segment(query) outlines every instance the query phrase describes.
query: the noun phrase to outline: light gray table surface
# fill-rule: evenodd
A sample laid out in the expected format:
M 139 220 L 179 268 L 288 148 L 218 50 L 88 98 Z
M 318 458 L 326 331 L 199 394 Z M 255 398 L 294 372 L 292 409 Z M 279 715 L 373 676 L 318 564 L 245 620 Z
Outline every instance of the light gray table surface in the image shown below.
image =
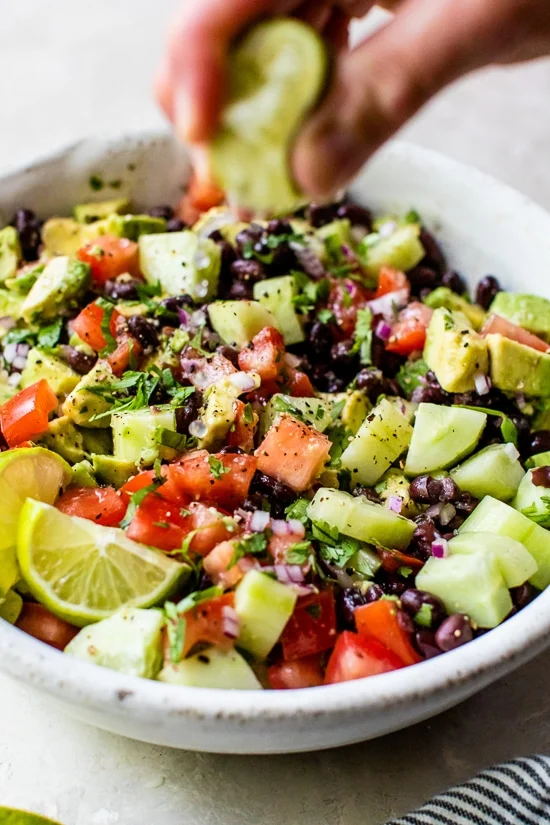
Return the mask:
M 0 676 L 0 803 L 27 807 L 59 818 L 66 825 L 310 825 L 373 825 L 421 803 L 427 797 L 492 762 L 533 751 L 550 753 L 550 655 L 544 655 L 454 710 L 414 728 L 373 742 L 324 753 L 274 757 L 234 757 L 184 753 L 133 742 L 75 723 L 20 686 Z M 2 0 L 2 24 L 0 28 L 0 173 L 83 136 L 163 126 L 150 93 L 152 73 L 162 49 L 163 33 L 176 0 L 14 0 Z M 489 71 L 458 84 L 432 104 L 403 135 L 471 163 L 509 182 L 550 208 L 550 62 L 520 68 Z

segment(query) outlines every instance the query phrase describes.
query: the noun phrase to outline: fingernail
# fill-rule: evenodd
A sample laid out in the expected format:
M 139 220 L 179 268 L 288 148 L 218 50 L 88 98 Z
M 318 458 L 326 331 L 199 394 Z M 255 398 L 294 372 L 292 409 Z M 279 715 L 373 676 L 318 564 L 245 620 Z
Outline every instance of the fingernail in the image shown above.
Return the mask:
M 351 133 L 336 126 L 331 125 L 320 131 L 316 130 L 301 136 L 295 148 L 293 166 L 296 179 L 303 191 L 315 198 L 326 198 L 332 195 L 346 184 L 360 165 L 365 153 L 365 146 Z

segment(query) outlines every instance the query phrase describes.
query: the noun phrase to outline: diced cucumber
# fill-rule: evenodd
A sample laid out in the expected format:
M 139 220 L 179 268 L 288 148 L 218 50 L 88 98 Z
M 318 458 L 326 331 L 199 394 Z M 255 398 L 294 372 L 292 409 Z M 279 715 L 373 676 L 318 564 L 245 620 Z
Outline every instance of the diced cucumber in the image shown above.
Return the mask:
M 395 468 L 390 468 L 384 475 L 376 486 L 375 489 L 381 499 L 387 507 L 390 499 L 397 497 L 401 498 L 402 504 L 401 514 L 411 518 L 417 516 L 422 511 L 418 504 L 410 497 L 410 482 L 405 476 L 403 472 Z
M 421 227 L 417 224 L 409 224 L 398 228 L 388 236 L 367 235 L 360 244 L 359 251 L 363 260 L 363 265 L 367 275 L 373 277 L 377 277 L 384 266 L 388 266 L 406 272 L 416 266 L 425 255 L 425 251 L 419 239 Z
M 251 341 L 253 337 L 265 327 L 274 327 L 279 330 L 278 321 L 268 309 L 256 301 L 239 300 L 237 301 L 216 301 L 208 307 L 209 318 L 214 331 L 218 333 L 224 342 L 229 345 L 241 348 Z
M 459 487 L 480 499 L 486 496 L 492 496 L 503 501 L 508 501 L 514 496 L 525 473 L 518 459 L 517 451 L 511 444 L 492 444 L 473 455 L 463 463 L 451 471 L 450 475 Z
M 474 553 L 493 554 L 497 560 L 501 572 L 508 588 L 518 587 L 528 580 L 537 572 L 538 566 L 533 557 L 520 542 L 506 536 L 483 532 L 466 532 L 456 536 L 449 541 L 449 553 L 454 554 L 469 554 Z
M 386 400 L 394 406 L 406 419 L 410 423 L 412 423 L 415 417 L 416 412 L 418 408 L 418 404 L 404 399 L 398 396 L 386 396 Z
M 5 281 L 14 277 L 18 268 L 22 255 L 18 232 L 14 227 L 7 226 L 0 230 L 0 283 L 4 283 Z
M 159 439 L 159 433 L 163 428 L 173 432 L 177 431 L 175 409 L 159 410 L 152 408 L 112 414 L 111 425 L 113 433 L 113 450 L 115 458 L 127 462 L 132 462 L 142 467 L 152 466 L 156 459 L 163 456 L 165 449 Z
M 307 516 L 317 523 L 325 523 L 342 534 L 356 538 L 367 543 L 391 549 L 405 549 L 409 544 L 415 529 L 414 523 L 379 504 L 372 503 L 361 497 L 353 496 L 345 492 L 328 488 L 320 488 L 307 508 Z
M 351 223 L 349 219 L 337 219 L 320 227 L 315 230 L 317 237 L 321 239 L 324 243 L 329 239 L 333 239 L 340 248 L 342 245 L 353 246 L 353 238 L 351 232 Z
M 235 593 L 235 609 L 240 619 L 240 630 L 237 645 L 258 658 L 265 658 L 279 639 L 286 624 L 293 612 L 297 598 L 296 592 L 289 587 L 256 570 L 249 570 L 238 586 Z
M 147 678 L 156 678 L 162 664 L 162 631 L 164 624 L 164 616 L 160 610 L 150 609 L 124 608 L 113 616 L 83 628 L 65 649 L 65 653 L 80 659 L 127 674 Z
M 15 624 L 21 612 L 23 604 L 22 597 L 14 590 L 9 590 L 3 599 L 0 599 L 0 618 L 11 624 Z
M 523 542 L 524 545 L 534 558 L 538 565 L 538 571 L 530 578 L 530 583 L 539 590 L 543 590 L 550 585 L 550 532 L 541 526 L 534 524 L 532 533 Z
M 294 308 L 293 298 L 297 293 L 296 279 L 292 274 L 260 281 L 253 286 L 253 298 L 273 314 L 282 333 L 287 346 L 305 341 L 305 336 L 301 322 Z
M 474 450 L 484 429 L 488 417 L 485 413 L 457 407 L 447 407 L 434 404 L 421 403 L 416 413 L 414 428 L 405 467 L 405 474 L 415 476 L 451 467 Z
M 545 451 L 532 456 L 526 461 L 525 465 L 527 469 L 532 469 L 537 467 L 546 466 L 550 466 L 550 451 Z
M 520 484 L 515 497 L 510 505 L 520 512 L 532 521 L 546 528 L 550 527 L 550 489 L 542 486 L 535 485 L 532 480 L 532 470 L 529 470 L 522 480 Z
M 332 424 L 331 406 L 330 402 L 321 397 L 294 397 L 277 393 L 269 401 L 261 414 L 259 430 L 260 436 L 264 435 L 282 413 L 287 413 L 313 427 L 322 433 Z
M 186 293 L 200 300 L 208 300 L 216 295 L 221 263 L 221 254 L 219 246 L 208 238 L 201 238 L 192 231 L 143 235 L 139 239 L 140 268 L 149 283 L 159 283 L 164 291 L 169 295 L 180 295 Z
M 363 579 L 366 578 L 370 580 L 381 567 L 381 560 L 377 553 L 365 546 L 354 554 L 346 563 L 346 571 L 349 567 L 354 571 L 356 575 Z
M 229 690 L 252 690 L 262 688 L 252 669 L 241 655 L 236 650 L 224 651 L 214 647 L 210 647 L 197 654 L 181 661 L 177 664 L 166 664 L 158 676 L 158 680 L 167 683 L 195 687 L 228 689 Z
M 417 575 L 415 584 L 417 588 L 439 597 L 449 613 L 465 613 L 481 628 L 492 628 L 500 624 L 512 609 L 513 605 L 510 595 L 496 558 L 492 553 L 479 553 L 451 555 L 442 559 L 431 557 Z
M 373 409 L 341 455 L 342 466 L 351 471 L 353 482 L 370 486 L 376 483 L 390 466 L 408 448 L 413 430 L 406 418 L 391 402 L 384 398 Z

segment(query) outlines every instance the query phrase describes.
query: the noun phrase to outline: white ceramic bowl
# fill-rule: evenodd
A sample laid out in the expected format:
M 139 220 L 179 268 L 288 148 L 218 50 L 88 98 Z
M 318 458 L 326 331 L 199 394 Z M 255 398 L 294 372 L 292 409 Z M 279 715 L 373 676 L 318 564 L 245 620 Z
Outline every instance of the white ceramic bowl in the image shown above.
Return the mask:
M 178 687 L 134 678 L 71 659 L 0 621 L 0 668 L 50 697 L 58 705 L 83 720 L 129 737 L 178 748 L 231 753 L 272 753 L 314 750 L 373 738 L 418 722 L 453 706 L 535 656 L 550 641 L 550 590 L 499 628 L 453 652 L 404 670 L 344 684 L 298 691 L 245 692 Z M 495 273 L 507 288 L 550 295 L 550 216 L 517 193 L 470 168 L 414 146 L 397 144 L 383 150 L 353 185 L 354 196 L 378 210 L 406 210 L 414 206 L 443 242 L 452 264 L 468 276 L 472 285 L 487 272 Z M 121 180 L 120 189 L 105 189 L 93 196 L 98 199 L 127 192 L 138 206 L 176 201 L 189 170 L 185 154 L 164 136 L 139 136 L 117 141 L 89 140 L 0 181 L 0 226 L 17 207 L 26 205 L 44 215 L 69 212 L 74 203 L 90 200 L 89 176 L 98 174 L 106 182 Z

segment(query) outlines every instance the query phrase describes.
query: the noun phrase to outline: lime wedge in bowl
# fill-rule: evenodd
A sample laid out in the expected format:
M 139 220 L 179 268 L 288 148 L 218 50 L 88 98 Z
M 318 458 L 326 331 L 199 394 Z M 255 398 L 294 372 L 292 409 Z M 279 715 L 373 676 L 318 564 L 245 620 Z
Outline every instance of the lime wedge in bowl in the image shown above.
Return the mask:
M 0 807 L 0 825 L 58 825 L 58 823 L 39 815 L 24 811 L 4 807 Z
M 148 607 L 163 601 L 189 575 L 190 567 L 175 561 L 161 552 L 128 539 L 124 531 L 118 528 L 101 526 L 89 520 L 67 515 L 47 504 L 28 499 L 21 510 L 17 542 L 17 556 L 23 579 L 33 595 L 55 615 L 77 626 L 83 626 L 110 616 L 123 606 Z
M 0 501 L 2 505 L 2 517 L 0 529 L 0 598 L 4 597 L 9 590 L 20 578 L 16 557 L 16 539 L 20 512 L 26 499 L 29 497 L 52 505 L 64 487 L 70 482 L 72 475 L 70 466 L 58 455 L 43 448 L 34 448 L 21 448 L 10 450 L 0 455 Z

